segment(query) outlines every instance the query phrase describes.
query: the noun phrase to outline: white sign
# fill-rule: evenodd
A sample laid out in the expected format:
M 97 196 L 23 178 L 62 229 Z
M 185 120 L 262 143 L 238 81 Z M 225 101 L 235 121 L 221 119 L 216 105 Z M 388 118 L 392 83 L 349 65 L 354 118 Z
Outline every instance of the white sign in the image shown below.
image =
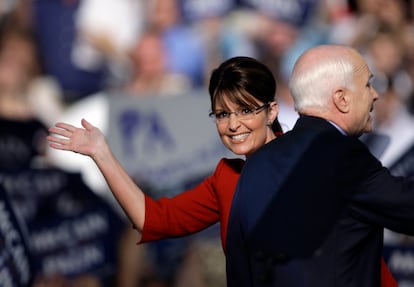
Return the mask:
M 208 116 L 210 108 L 210 101 L 208 93 L 200 93 L 176 97 L 142 97 L 138 98 L 128 97 L 110 97 L 110 111 L 108 135 L 109 144 L 117 157 L 132 177 L 156 189 L 168 189 L 175 186 L 184 185 L 188 182 L 206 175 L 213 171 L 221 157 L 235 157 L 235 155 L 225 148 L 218 135 L 215 124 Z

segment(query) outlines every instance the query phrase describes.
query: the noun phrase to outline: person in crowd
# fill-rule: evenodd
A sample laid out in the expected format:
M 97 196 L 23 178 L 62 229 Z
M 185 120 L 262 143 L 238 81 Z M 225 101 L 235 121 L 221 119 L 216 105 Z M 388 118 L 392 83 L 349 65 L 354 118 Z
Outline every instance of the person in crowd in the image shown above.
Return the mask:
M 373 75 L 362 55 L 353 48 L 343 45 L 320 45 L 308 49 L 296 61 L 289 84 L 299 118 L 293 129 L 255 152 L 245 164 L 232 202 L 231 213 L 228 223 L 226 257 L 228 286 L 380 286 L 381 274 L 381 261 L 384 227 L 400 233 L 414 234 L 414 181 L 401 177 L 394 177 L 369 151 L 365 144 L 357 138 L 373 129 L 372 114 L 378 95 L 371 83 Z
M 374 114 L 374 131 L 366 135 L 362 138 L 381 162 L 392 171 L 392 167 L 411 146 L 414 142 L 414 130 L 411 128 L 414 123 L 414 119 L 409 110 L 409 97 L 413 90 L 413 82 L 406 67 L 406 47 L 403 39 L 400 34 L 393 31 L 386 30 L 377 32 L 368 46 L 364 55 L 370 64 L 371 69 L 375 75 L 374 84 L 381 100 L 376 103 Z
M 81 0 L 78 4 L 73 16 L 73 27 L 74 31 L 73 44 L 71 49 L 69 58 L 75 67 L 85 71 L 96 72 L 101 70 L 105 70 L 105 80 L 104 87 L 111 88 L 121 85 L 124 77 L 128 75 L 128 51 L 132 49 L 136 39 L 140 37 L 145 28 L 145 5 L 144 1 L 138 0 L 104 1 L 96 0 Z
M 0 30 L 0 179 L 0 189 L 3 194 L 1 199 L 2 203 L 11 217 L 10 228 L 6 233 L 13 236 L 15 242 L 6 248 L 1 248 L 2 256 L 12 256 L 7 252 L 19 250 L 20 255 L 0 268 L 0 272 L 7 277 L 9 268 L 14 270 L 10 279 L 18 279 L 25 283 L 30 275 L 30 285 L 14 282 L 15 286 L 49 287 L 66 286 L 86 286 L 90 287 L 101 286 L 98 277 L 86 272 L 70 278 L 64 274 L 44 274 L 41 264 L 35 264 L 41 261 L 38 251 L 32 241 L 33 237 L 33 226 L 28 222 L 35 223 L 34 212 L 43 202 L 39 193 L 52 190 L 47 188 L 39 186 L 39 192 L 27 187 L 31 185 L 31 180 L 26 180 L 26 187 L 21 186 L 12 186 L 13 179 L 22 178 L 28 173 L 34 182 L 41 183 L 47 176 L 39 176 L 33 171 L 39 171 L 51 168 L 47 163 L 45 150 L 47 146 L 45 138 L 48 133 L 47 126 L 56 120 L 61 108 L 59 99 L 60 95 L 60 89 L 53 80 L 42 73 L 41 65 L 37 50 L 37 43 L 32 30 L 15 21 L 7 20 Z M 30 208 L 23 204 L 25 196 L 30 197 Z M 7 278 L 3 283 L 9 286 L 13 283 Z M 49 201 L 46 205 L 52 209 L 53 204 Z M 30 257 L 30 262 L 26 262 L 26 257 Z M 19 220 L 12 219 L 17 215 Z M 30 195 L 25 192 L 30 190 Z M 16 272 L 18 268 L 21 272 Z M 20 244 L 21 239 L 24 243 Z
M 181 5 L 181 1 L 173 0 L 149 0 L 146 6 L 146 21 L 147 27 L 159 31 L 162 35 L 162 41 L 166 48 L 167 56 L 167 68 L 170 73 L 177 74 L 187 77 L 194 88 L 201 88 L 206 85 L 205 68 L 207 64 L 206 53 L 202 37 L 198 31 L 190 23 L 185 21 Z
M 219 221 L 221 222 L 221 235 L 224 249 L 224 240 L 226 236 L 227 221 L 232 197 L 240 171 L 244 162 L 241 158 L 220 160 L 214 173 L 193 189 L 184 192 L 173 198 L 162 198 L 156 201 L 152 199 L 143 192 L 129 176 L 110 150 L 102 132 L 87 121 L 82 119 L 83 128 L 78 128 L 65 123 L 58 123 L 50 129 L 51 135 L 47 138 L 51 143 L 52 148 L 80 153 L 91 157 L 95 162 L 105 177 L 114 195 L 142 237 L 140 242 L 145 242 L 191 234 L 204 229 Z M 252 58 L 246 57 L 234 57 L 223 63 L 212 73 L 209 88 L 211 99 L 211 117 L 215 120 L 220 138 L 225 146 L 235 154 L 247 157 L 262 145 L 271 140 L 281 133 L 281 128 L 277 118 L 278 107 L 274 99 L 276 91 L 276 83 L 272 73 L 266 66 Z
M 47 126 L 56 120 L 55 116 L 59 113 L 58 103 L 53 100 L 58 93 L 58 89 L 54 89 L 52 82 L 40 73 L 40 64 L 37 56 L 36 42 L 31 31 L 13 22 L 8 22 L 0 31 L 0 124 L 1 128 L 0 153 L 1 162 L 0 168 L 10 170 L 19 170 L 39 163 L 44 156 L 46 144 Z M 39 105 L 43 106 L 43 116 L 39 109 Z M 54 120 L 48 123 L 48 119 Z
M 133 45 L 128 54 L 131 62 L 130 76 L 125 84 L 124 89 L 127 93 L 136 96 L 147 96 L 150 94 L 161 96 L 174 96 L 182 94 L 191 88 L 191 79 L 182 73 L 175 73 L 168 70 L 168 53 L 163 41 L 162 33 L 154 29 L 146 29 Z
M 57 117 L 62 112 L 61 91 L 57 83 L 50 77 L 44 74 L 42 70 L 42 65 L 39 57 L 36 37 L 32 30 L 22 26 L 10 20 L 0 30 L 0 113 L 6 117 L 22 120 L 26 120 L 30 118 L 36 118 L 45 125 L 49 125 L 55 122 Z

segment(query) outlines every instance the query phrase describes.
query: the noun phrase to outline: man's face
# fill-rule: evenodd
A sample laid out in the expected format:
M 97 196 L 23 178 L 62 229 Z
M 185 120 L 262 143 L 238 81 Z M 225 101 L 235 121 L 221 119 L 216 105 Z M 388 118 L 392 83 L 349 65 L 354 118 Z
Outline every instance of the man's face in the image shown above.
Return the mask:
M 356 71 L 354 75 L 354 87 L 349 91 L 351 94 L 351 108 L 349 130 L 349 135 L 359 136 L 365 133 L 372 131 L 373 127 L 373 120 L 372 113 L 374 106 L 374 102 L 378 99 L 378 95 L 371 83 L 372 74 L 363 58 L 359 55 L 355 55 L 355 63 Z

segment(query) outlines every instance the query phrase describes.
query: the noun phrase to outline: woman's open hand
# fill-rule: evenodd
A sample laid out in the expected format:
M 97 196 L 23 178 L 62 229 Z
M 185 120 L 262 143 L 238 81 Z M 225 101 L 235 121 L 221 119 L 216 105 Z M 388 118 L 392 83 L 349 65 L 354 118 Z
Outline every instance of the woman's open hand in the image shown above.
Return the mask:
M 50 135 L 48 135 L 46 139 L 48 140 L 49 146 L 55 149 L 61 150 L 65 150 L 74 152 L 89 156 L 94 157 L 99 150 L 99 148 L 106 145 L 105 138 L 103 134 L 98 128 L 94 126 L 84 119 L 82 119 L 81 122 L 83 128 L 78 128 L 70 124 L 65 123 L 61 122 L 56 123 L 53 127 L 49 128 Z

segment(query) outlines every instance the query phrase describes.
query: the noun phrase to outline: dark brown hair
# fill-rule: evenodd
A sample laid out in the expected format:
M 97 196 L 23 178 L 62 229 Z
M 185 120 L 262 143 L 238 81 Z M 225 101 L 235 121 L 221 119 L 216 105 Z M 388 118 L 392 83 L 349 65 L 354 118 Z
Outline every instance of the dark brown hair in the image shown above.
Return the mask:
M 211 102 L 211 110 L 215 111 L 216 105 L 219 104 L 224 107 L 226 107 L 224 100 L 225 97 L 234 103 L 242 107 L 255 108 L 259 107 L 263 103 L 268 103 L 275 100 L 276 88 L 276 81 L 271 71 L 266 65 L 251 57 L 240 56 L 228 59 L 218 67 L 212 71 L 209 84 L 209 91 Z M 279 122 L 276 118 L 272 126 L 273 132 L 283 132 Z

